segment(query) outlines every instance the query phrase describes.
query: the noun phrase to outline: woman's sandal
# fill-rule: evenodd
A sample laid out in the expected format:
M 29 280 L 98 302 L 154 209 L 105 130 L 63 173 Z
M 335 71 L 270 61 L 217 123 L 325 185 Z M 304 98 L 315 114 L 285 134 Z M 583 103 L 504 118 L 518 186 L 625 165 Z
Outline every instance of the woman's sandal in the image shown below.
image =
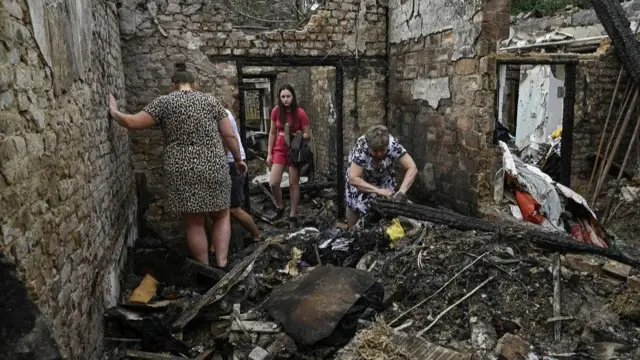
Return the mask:
M 297 217 L 289 217 L 289 223 L 291 228 L 297 228 L 298 226 L 298 224 Z
M 285 210 L 284 206 L 283 208 L 279 208 L 275 210 L 277 211 L 271 216 L 269 220 L 271 221 L 275 221 L 281 219 L 284 214 Z

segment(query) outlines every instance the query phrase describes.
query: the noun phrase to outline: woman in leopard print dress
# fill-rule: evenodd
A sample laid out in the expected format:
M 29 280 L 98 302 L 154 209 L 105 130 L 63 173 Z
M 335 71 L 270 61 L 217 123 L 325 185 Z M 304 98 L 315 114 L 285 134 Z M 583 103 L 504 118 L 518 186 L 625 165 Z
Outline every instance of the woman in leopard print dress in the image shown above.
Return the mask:
M 241 157 L 238 140 L 227 118 L 227 113 L 219 102 L 212 96 L 193 89 L 194 77 L 186 68 L 185 63 L 179 63 L 172 78 L 173 90 L 170 94 L 158 97 L 137 114 L 125 114 L 118 111 L 115 99 L 109 94 L 110 114 L 124 127 L 135 130 L 148 128 L 157 124 L 161 126 L 165 142 L 163 165 L 166 188 L 166 207 L 169 212 L 183 214 L 186 221 L 187 243 L 195 259 L 209 265 L 209 256 L 205 226 L 205 215 L 210 214 L 213 220 L 212 238 L 212 248 L 215 252 L 216 262 L 219 267 L 226 267 L 230 233 L 230 199 L 231 183 L 226 156 L 222 141 L 232 153 L 239 172 L 244 175 L 247 168 Z

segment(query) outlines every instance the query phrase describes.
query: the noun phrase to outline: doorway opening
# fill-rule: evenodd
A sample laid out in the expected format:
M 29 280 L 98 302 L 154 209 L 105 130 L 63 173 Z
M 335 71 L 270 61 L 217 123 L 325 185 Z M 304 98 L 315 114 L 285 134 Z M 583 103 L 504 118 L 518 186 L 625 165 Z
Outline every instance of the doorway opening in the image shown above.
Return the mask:
M 302 192 L 307 188 L 328 187 L 335 189 L 336 199 L 336 212 L 339 218 L 344 218 L 344 188 L 343 109 L 343 69 L 341 60 L 329 58 L 308 58 L 303 57 L 290 59 L 248 59 L 236 62 L 238 82 L 238 114 L 240 135 L 243 145 L 258 161 L 266 159 L 268 148 L 268 141 L 271 124 L 270 115 L 278 100 L 278 90 L 284 83 L 294 86 L 298 104 L 307 114 L 310 120 L 311 146 L 314 156 L 313 165 L 300 168 Z M 252 180 L 259 182 L 268 181 L 269 170 L 264 162 L 253 172 L 262 174 Z M 250 182 L 245 182 L 245 207 L 250 210 Z M 288 186 L 288 175 L 283 175 L 282 187 Z
M 497 65 L 496 127 L 494 142 L 502 141 L 518 156 L 526 163 L 537 166 L 554 180 L 568 187 L 571 181 L 571 165 L 576 84 L 577 59 L 555 58 L 551 57 L 542 59 L 521 58 L 499 59 Z

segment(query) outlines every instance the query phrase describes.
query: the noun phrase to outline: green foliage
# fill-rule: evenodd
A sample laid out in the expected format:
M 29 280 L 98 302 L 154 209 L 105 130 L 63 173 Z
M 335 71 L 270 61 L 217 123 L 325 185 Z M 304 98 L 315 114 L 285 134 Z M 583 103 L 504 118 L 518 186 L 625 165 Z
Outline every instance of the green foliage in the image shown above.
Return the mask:
M 549 15 L 570 5 L 576 6 L 582 8 L 591 8 L 591 0 L 512 0 L 512 13 L 517 14 L 523 12 L 529 12 L 535 10 L 539 11 L 544 15 Z

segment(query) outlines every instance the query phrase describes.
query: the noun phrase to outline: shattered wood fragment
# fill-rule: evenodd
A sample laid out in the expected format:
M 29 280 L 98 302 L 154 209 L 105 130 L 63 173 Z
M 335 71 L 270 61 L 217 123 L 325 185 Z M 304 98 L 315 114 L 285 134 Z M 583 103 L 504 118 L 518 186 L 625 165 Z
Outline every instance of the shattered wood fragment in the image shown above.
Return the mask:
M 239 315 L 238 318 L 240 320 L 255 320 L 258 316 L 258 314 L 257 313 L 253 311 L 250 311 Z M 218 317 L 223 320 L 229 320 L 233 317 L 230 315 L 225 315 Z
M 237 332 L 244 332 L 267 333 L 278 333 L 281 331 L 280 327 L 276 324 L 272 322 L 248 321 L 237 320 L 232 322 L 231 326 L 231 330 Z
M 575 317 L 569 316 L 553 316 L 555 317 L 548 318 L 546 321 L 547 324 L 556 322 L 563 321 L 575 320 Z
M 138 359 L 151 360 L 184 360 L 184 358 L 166 354 L 154 353 L 140 351 L 132 350 L 126 350 L 125 355 L 130 358 Z
M 553 279 L 554 283 L 553 300 L 553 309 L 554 317 L 561 317 L 561 275 L 560 268 L 561 270 L 560 256 L 559 252 L 553 255 Z M 555 321 L 554 324 L 554 338 L 555 342 L 560 341 L 561 335 L 561 321 Z
M 277 202 L 275 198 L 270 191 L 266 188 L 265 184 L 260 184 L 260 188 L 270 201 L 273 205 L 273 206 L 277 208 Z
M 257 258 L 272 242 L 281 240 L 284 236 L 280 235 L 265 240 L 262 244 L 260 244 L 252 254 L 246 257 L 239 263 L 228 273 L 212 288 L 198 300 L 193 303 L 173 324 L 174 329 L 181 329 L 197 315 L 203 307 L 217 301 L 221 298 L 233 287 L 248 275 L 252 268 L 254 262 Z
M 401 331 L 412 326 L 413 326 L 414 322 L 413 320 L 408 320 L 403 324 L 393 329 L 396 331 Z

